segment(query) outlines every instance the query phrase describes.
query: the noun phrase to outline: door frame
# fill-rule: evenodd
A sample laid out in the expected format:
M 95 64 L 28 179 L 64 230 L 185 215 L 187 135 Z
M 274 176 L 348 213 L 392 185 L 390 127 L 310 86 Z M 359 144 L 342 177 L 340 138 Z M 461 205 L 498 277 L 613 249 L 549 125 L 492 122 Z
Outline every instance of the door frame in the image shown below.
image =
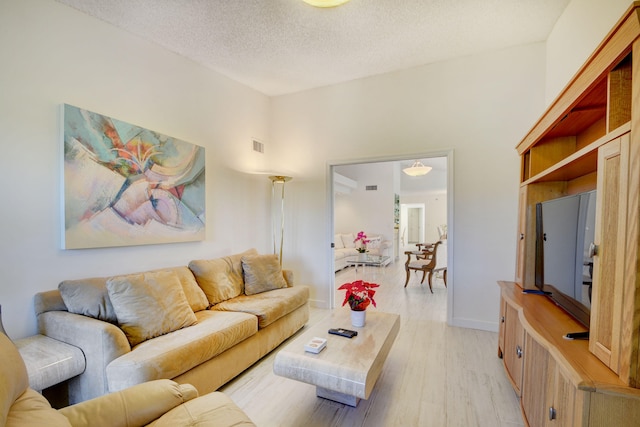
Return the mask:
M 329 287 L 328 294 L 329 308 L 334 310 L 336 297 L 335 274 L 335 258 L 333 252 L 335 196 L 333 174 L 336 166 L 385 162 L 406 161 L 421 158 L 447 157 L 447 225 L 448 229 L 447 242 L 447 323 L 451 325 L 453 320 L 453 310 L 455 283 L 455 271 L 454 267 L 455 261 L 453 256 L 455 231 L 454 214 L 454 149 L 438 150 L 402 155 L 375 157 L 366 157 L 347 159 L 328 160 L 326 166 L 327 210 L 327 228 L 326 233 L 329 265 L 328 270 L 331 275 L 328 279 Z

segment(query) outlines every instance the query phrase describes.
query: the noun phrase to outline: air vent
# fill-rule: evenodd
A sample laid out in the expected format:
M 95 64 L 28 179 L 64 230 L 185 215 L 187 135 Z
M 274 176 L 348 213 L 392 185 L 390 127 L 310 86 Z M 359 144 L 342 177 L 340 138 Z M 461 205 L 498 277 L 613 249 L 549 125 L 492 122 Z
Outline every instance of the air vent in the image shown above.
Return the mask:
M 366 187 L 366 191 L 377 191 L 377 185 L 369 185 L 367 186 Z
M 253 140 L 253 151 L 261 153 L 264 153 L 264 144 L 259 141 L 255 140 Z

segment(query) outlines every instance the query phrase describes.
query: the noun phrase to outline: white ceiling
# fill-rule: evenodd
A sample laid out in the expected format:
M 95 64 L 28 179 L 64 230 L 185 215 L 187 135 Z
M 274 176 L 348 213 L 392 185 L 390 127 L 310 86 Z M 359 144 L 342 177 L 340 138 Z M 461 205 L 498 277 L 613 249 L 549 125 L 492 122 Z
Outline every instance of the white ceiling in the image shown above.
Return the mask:
M 142 37 L 268 95 L 280 95 L 408 68 L 462 56 L 545 40 L 570 0 L 353 0 L 340 7 L 324 9 L 312 7 L 300 0 L 56 0 Z
M 447 157 L 434 157 L 432 158 L 426 158 L 396 161 L 390 161 L 376 162 L 361 164 L 353 164 L 339 165 L 334 167 L 335 172 L 352 180 L 361 184 L 363 167 L 367 169 L 365 176 L 369 177 L 376 174 L 376 171 L 380 171 L 379 176 L 387 176 L 386 172 L 389 165 L 400 170 L 411 166 L 415 160 L 419 160 L 426 166 L 432 167 L 432 171 L 423 176 L 412 177 L 400 172 L 400 195 L 404 196 L 412 194 L 442 194 L 447 192 Z M 368 184 L 380 184 L 375 181 Z

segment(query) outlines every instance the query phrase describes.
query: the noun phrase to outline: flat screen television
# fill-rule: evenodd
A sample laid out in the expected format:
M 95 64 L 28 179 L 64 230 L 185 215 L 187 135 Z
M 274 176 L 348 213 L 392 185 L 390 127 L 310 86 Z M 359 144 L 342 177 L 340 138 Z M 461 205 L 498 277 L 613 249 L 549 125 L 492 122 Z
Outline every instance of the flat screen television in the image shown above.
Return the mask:
M 536 204 L 536 251 L 535 286 L 586 327 L 589 328 L 592 286 L 593 261 L 590 255 L 590 246 L 594 241 L 596 190 L 589 192 L 555 199 Z

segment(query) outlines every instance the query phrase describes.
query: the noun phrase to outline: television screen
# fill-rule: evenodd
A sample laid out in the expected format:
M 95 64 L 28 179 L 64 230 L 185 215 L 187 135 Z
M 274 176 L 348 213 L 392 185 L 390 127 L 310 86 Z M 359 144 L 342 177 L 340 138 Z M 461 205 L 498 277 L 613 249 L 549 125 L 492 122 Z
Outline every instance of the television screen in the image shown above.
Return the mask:
M 593 265 L 588 249 L 594 240 L 596 192 L 592 191 L 587 193 L 564 197 L 540 203 L 536 207 L 536 223 L 537 227 L 536 246 L 536 286 L 586 326 L 589 326 Z

